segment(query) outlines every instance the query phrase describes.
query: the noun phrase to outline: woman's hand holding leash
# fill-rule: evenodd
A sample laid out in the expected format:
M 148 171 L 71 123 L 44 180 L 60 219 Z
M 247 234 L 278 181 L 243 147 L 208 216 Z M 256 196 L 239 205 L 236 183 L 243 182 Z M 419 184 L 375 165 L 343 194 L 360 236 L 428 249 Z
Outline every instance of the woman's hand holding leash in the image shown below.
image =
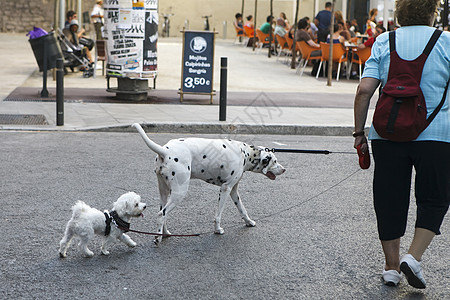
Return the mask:
M 354 148 L 358 149 L 357 150 L 357 153 L 359 157 L 359 164 L 362 169 L 368 169 L 370 166 L 370 157 L 367 140 L 364 134 L 364 132 L 363 131 L 361 136 L 361 134 L 352 134 L 355 138 Z

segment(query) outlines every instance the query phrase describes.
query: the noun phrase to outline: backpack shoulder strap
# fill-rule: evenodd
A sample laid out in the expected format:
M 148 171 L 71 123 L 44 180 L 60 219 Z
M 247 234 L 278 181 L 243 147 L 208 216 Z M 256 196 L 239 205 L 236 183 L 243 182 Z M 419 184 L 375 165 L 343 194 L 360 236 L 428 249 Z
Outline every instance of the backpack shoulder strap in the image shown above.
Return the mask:
M 394 30 L 390 32 L 389 33 L 389 40 L 390 52 L 396 51 L 395 38 L 395 30 Z
M 430 123 L 431 123 L 436 116 L 438 112 L 439 112 L 443 105 L 445 101 L 449 85 L 450 81 L 450 78 L 447 82 L 447 84 L 443 94 L 443 96 L 439 104 L 432 113 L 427 119 L 427 122 Z
M 423 52 L 423 54 L 424 54 L 428 56 L 439 38 L 442 33 L 442 31 L 438 29 L 436 29 L 428 42 Z

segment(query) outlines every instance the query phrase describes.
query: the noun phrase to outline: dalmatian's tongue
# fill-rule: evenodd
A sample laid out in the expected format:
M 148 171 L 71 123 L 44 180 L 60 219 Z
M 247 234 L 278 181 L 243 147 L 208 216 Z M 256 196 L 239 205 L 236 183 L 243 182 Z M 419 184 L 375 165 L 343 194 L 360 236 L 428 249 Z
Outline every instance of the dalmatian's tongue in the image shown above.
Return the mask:
M 274 180 L 276 179 L 276 177 L 273 173 L 269 171 L 270 172 L 268 172 L 265 174 L 269 179 Z

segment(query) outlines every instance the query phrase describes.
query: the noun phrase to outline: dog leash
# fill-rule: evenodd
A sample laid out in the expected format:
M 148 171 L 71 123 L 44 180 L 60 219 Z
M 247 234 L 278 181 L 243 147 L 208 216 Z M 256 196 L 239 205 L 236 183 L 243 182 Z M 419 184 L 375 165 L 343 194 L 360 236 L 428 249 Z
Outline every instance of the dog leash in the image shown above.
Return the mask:
M 338 152 L 326 150 L 312 150 L 294 149 L 274 148 L 270 149 L 268 148 L 265 150 L 272 152 L 276 152 L 293 153 L 312 154 L 322 154 L 326 155 L 331 154 L 350 154 L 354 155 L 356 153 L 354 152 Z
M 119 226 L 117 226 L 117 228 L 128 232 L 132 232 L 140 234 L 150 235 L 154 236 L 173 237 L 193 237 L 200 236 L 200 234 L 164 234 L 148 232 L 141 231 L 129 229 Z

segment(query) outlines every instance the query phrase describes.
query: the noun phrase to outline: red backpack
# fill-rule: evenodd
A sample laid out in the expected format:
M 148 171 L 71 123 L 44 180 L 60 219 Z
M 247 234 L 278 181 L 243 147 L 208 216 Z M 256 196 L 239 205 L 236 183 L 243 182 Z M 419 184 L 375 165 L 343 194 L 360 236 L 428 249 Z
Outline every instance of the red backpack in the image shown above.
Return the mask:
M 442 107 L 446 97 L 448 86 L 448 81 L 441 101 L 431 115 L 427 119 L 427 109 L 425 99 L 420 86 L 423 68 L 426 60 L 432 49 L 442 33 L 442 31 L 436 29 L 421 55 L 414 60 L 410 61 L 401 59 L 396 51 L 395 42 L 395 31 L 389 32 L 390 58 L 390 65 L 387 81 L 380 94 L 375 110 L 373 120 L 373 125 L 379 136 L 392 141 L 401 142 L 411 141 L 417 138 L 420 134 L 432 121 Z

